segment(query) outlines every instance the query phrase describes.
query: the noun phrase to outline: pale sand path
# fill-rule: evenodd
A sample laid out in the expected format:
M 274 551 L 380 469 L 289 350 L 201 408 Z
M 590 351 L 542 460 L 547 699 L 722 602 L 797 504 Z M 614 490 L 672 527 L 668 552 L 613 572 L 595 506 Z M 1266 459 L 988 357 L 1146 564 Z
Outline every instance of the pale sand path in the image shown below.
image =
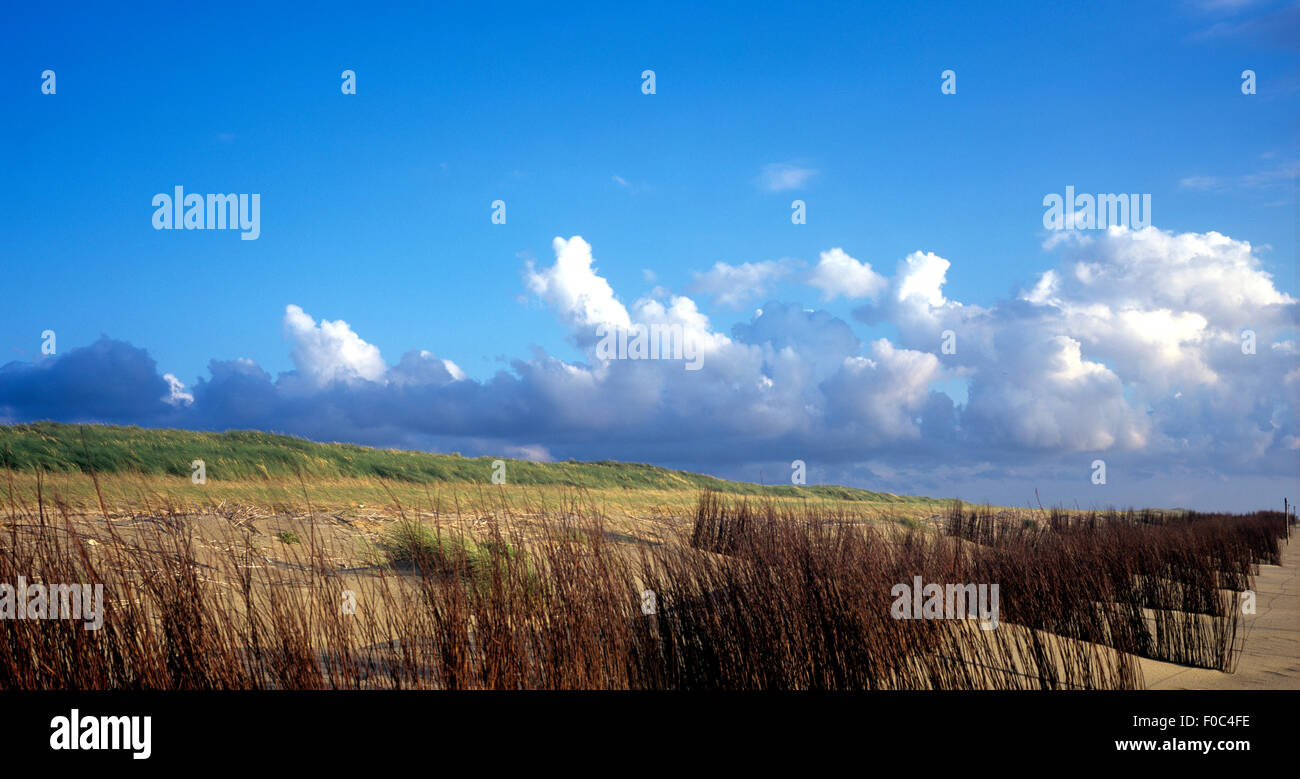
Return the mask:
M 1148 689 L 1300 689 L 1300 536 L 1293 525 L 1291 543 L 1283 546 L 1282 566 L 1261 565 L 1255 581 L 1256 615 L 1243 615 L 1241 625 L 1245 638 L 1236 672 L 1231 674 L 1140 658 L 1141 668 Z

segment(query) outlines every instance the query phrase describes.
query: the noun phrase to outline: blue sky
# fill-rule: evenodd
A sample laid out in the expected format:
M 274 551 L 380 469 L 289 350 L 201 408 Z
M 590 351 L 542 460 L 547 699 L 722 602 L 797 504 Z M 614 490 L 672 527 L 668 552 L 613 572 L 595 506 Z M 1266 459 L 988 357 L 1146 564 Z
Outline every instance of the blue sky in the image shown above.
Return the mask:
M 592 364 L 581 327 L 556 296 L 529 285 L 528 261 L 541 270 L 557 262 L 552 240 L 580 235 L 619 302 L 687 295 L 719 334 L 733 334 L 770 301 L 820 311 L 852 329 L 867 360 L 877 339 L 915 350 L 922 335 L 887 306 L 865 317 L 863 298 L 828 297 L 807 281 L 824 252 L 837 248 L 886 277 L 913 251 L 947 259 L 943 299 L 1001 312 L 1065 258 L 1043 229 L 1043 197 L 1071 185 L 1079 192 L 1150 193 L 1154 228 L 1171 235 L 1219 233 L 1250 245 L 1251 272 L 1267 274 L 1276 295 L 1295 297 L 1300 13 L 1293 2 L 1204 2 L 865 7 L 861 4 L 681 4 L 374 8 L 323 4 L 311 11 L 223 4 L 210 10 L 167 5 L 111 13 L 70 6 L 11 9 L 0 56 L 4 182 L 0 202 L 6 305 L 0 309 L 1 363 L 41 364 L 41 332 L 55 330 L 61 357 L 104 336 L 140 349 L 189 388 L 211 379 L 209 361 L 251 360 L 269 375 L 310 372 L 285 321 L 290 303 L 314 320 L 340 321 L 392 365 L 413 348 L 453 362 L 480 387 L 542 353 L 570 364 Z M 1150 431 L 1127 448 L 1103 436 L 1010 436 L 992 471 L 977 473 L 979 458 L 955 461 L 925 435 L 867 436 L 804 459 L 826 463 L 814 476 L 909 491 L 957 489 L 985 499 L 1020 503 L 1025 483 L 1069 484 L 1072 477 L 1019 470 L 1121 448 L 1144 470 L 1145 488 L 1115 489 L 1114 500 L 1168 503 L 1172 483 L 1195 483 L 1239 460 L 1239 472 L 1277 485 L 1297 431 L 1288 399 L 1277 397 L 1264 470 L 1256 441 L 1199 461 L 1187 454 L 1232 439 L 1217 412 L 1192 433 L 1154 425 L 1166 440 L 1157 454 Z M 345 412 L 347 425 L 276 428 L 383 445 L 542 450 L 549 456 L 628 456 L 750 479 L 796 457 L 774 444 L 756 460 L 710 454 L 687 435 L 652 446 L 596 445 L 614 436 L 535 429 L 521 420 L 456 431 Z M 260 193 L 261 237 L 249 242 L 228 231 L 154 231 L 150 198 L 179 184 L 189 192 Z M 1124 360 L 1062 322 L 1083 343 L 1082 358 L 1115 370 L 1130 404 L 1152 407 L 1179 390 L 1115 367 Z M 85 404 L 26 406 L 0 382 L 0 417 L 132 420 Z M 969 382 L 994 371 L 991 361 L 931 376 L 918 392 L 943 391 L 963 408 Z M 1261 351 L 1294 341 L 1295 305 L 1281 302 Z M 719 264 L 769 263 L 748 288 L 726 273 L 712 287 L 701 275 Z M 277 426 L 263 417 L 204 415 L 201 424 Z M 764 170 L 795 170 L 788 188 L 765 186 Z M 967 469 L 947 482 L 928 476 L 938 463 Z M 1092 492 L 1061 486 L 1060 500 L 1098 500 Z M 940 72 L 956 71 L 957 94 L 940 94 Z M 340 93 L 342 70 L 357 72 L 357 95 Z M 792 225 L 790 202 L 805 200 L 808 224 Z M 1257 94 L 1242 95 L 1242 69 L 1257 72 Z M 56 71 L 57 94 L 41 94 L 42 70 Z M 507 223 L 492 224 L 490 202 L 506 201 Z M 656 95 L 642 94 L 642 70 L 656 71 Z M 1229 489 L 1246 500 L 1259 486 L 1239 480 Z M 134 421 L 162 424 L 163 416 L 141 410 Z M 1133 256 L 1112 240 L 1105 257 Z M 1154 303 L 1143 311 L 1198 312 Z M 1117 315 L 1133 301 L 1105 299 Z M 764 441 L 761 415 L 748 425 Z

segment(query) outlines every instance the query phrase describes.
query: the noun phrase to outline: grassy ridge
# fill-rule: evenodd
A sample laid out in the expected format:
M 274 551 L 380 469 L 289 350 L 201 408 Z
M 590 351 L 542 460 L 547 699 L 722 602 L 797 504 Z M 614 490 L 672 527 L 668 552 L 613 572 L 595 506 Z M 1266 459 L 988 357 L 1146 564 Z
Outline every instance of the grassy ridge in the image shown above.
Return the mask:
M 0 452 L 7 451 L 9 466 L 17 470 L 72 473 L 131 474 L 189 477 L 191 461 L 203 460 L 209 481 L 295 480 L 300 473 L 305 480 L 379 479 L 418 484 L 443 483 L 490 484 L 494 458 L 379 449 L 346 444 L 321 444 L 294 437 L 253 431 L 215 433 L 100 425 L 72 425 L 44 422 L 32 424 L 0 426 Z M 729 494 L 814 497 L 835 500 L 906 503 L 931 500 L 832 485 L 764 486 L 642 464 L 609 461 L 541 463 L 507 459 L 506 471 L 509 484 L 567 486 L 599 490 L 715 490 Z

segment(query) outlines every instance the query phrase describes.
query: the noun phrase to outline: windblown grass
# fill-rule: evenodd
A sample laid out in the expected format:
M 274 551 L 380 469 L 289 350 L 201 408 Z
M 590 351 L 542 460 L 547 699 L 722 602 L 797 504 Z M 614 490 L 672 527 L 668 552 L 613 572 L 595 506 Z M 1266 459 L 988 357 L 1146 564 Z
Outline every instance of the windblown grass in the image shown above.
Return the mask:
M 692 497 L 703 489 L 738 495 L 895 503 L 928 502 L 932 500 L 832 485 L 764 486 L 642 464 L 607 461 L 583 462 L 545 462 L 382 449 L 335 443 L 317 443 L 294 437 L 253 431 L 215 433 L 102 425 L 73 425 L 45 422 L 19 425 L 0 425 L 0 452 L 6 451 L 10 468 L 26 472 L 120 474 L 190 478 L 192 461 L 203 460 L 209 482 L 284 482 L 296 484 L 301 477 L 316 487 L 329 482 L 393 482 L 417 485 L 444 484 L 454 485 L 491 484 L 493 460 L 505 460 L 509 484 L 525 487 L 554 486 L 592 490 L 625 490 L 687 491 Z
M 1223 591 L 1250 584 L 1257 561 L 1276 558 L 1282 525 L 1271 515 L 1190 517 L 1054 516 L 1030 528 L 1021 519 L 992 532 L 991 543 L 862 520 L 838 507 L 700 494 L 690 527 L 653 542 L 613 533 L 601 511 L 574 499 L 560 513 L 515 515 L 507 509 L 473 522 L 454 522 L 393 500 L 401 515 L 375 542 L 379 557 L 360 563 L 348 540 L 325 534 L 327 516 L 311 511 L 296 526 L 300 543 L 276 543 L 274 558 L 244 515 L 234 510 L 216 516 L 151 510 L 114 518 L 76 516 L 59 493 L 40 480 L 37 502 L 10 501 L 0 529 L 0 582 L 90 583 L 104 586 L 103 629 L 90 632 L 74 620 L 0 620 L 0 689 L 1036 689 L 1141 687 L 1137 654 L 1230 668 L 1237 625 Z M 891 612 L 892 588 L 917 576 L 928 582 L 990 582 L 1002 586 L 1000 626 L 988 632 L 969 619 L 898 619 Z M 957 531 L 973 521 L 954 514 Z
M 1129 511 L 1070 515 L 1053 510 L 1043 525 L 1012 521 L 987 510 L 967 511 L 956 503 L 947 519 L 947 533 L 978 544 L 977 563 L 983 580 L 1001 582 L 1008 606 L 1007 618 L 1038 629 L 1114 647 L 1124 652 L 1176 663 L 1232 671 L 1238 652 L 1242 593 L 1250 589 L 1259 563 L 1280 564 L 1282 539 L 1287 538 L 1287 518 L 1280 512 L 1259 512 L 1247 515 Z

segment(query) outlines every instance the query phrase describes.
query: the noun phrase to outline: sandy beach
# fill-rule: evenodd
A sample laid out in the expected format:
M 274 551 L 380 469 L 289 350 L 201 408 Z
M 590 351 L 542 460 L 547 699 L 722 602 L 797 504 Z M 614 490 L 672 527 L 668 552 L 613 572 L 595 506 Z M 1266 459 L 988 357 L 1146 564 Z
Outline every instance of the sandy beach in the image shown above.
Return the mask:
M 1144 658 L 1140 662 L 1147 689 L 1201 689 L 1222 690 L 1245 689 L 1300 689 L 1300 537 L 1297 546 L 1284 546 L 1282 566 L 1261 565 L 1256 580 L 1256 613 L 1242 615 L 1244 646 L 1235 672 L 1230 674 L 1212 670 L 1188 667 Z

